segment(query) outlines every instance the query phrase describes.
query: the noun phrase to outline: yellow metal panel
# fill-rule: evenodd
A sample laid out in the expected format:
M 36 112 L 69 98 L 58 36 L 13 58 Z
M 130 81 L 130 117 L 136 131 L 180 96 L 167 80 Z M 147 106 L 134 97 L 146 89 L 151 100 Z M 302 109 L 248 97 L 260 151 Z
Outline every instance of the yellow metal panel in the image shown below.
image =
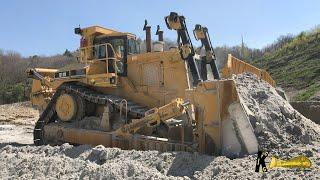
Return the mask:
M 275 81 L 272 78 L 265 70 L 262 70 L 250 64 L 240 60 L 234 57 L 230 54 L 228 54 L 228 59 L 226 65 L 222 70 L 222 76 L 225 78 L 230 78 L 232 74 L 240 74 L 245 72 L 249 72 L 254 74 L 258 76 L 258 78 L 260 78 L 267 82 L 271 85 L 275 87 L 276 85 Z
M 35 70 L 39 73 L 44 76 L 48 76 L 52 78 L 54 77 L 54 73 L 58 71 L 58 69 L 54 69 L 40 68 L 35 68 Z
M 90 36 L 94 34 L 101 35 L 115 36 L 128 35 L 133 36 L 135 35 L 131 33 L 121 32 L 117 31 L 112 29 L 106 28 L 99 26 L 90 26 L 92 27 L 82 28 L 82 35 L 88 37 L 86 36 Z
M 144 65 L 143 68 L 142 77 L 143 81 L 143 85 L 148 86 L 160 86 L 162 73 L 162 69 L 160 67 L 160 63 L 158 62 L 154 63 L 149 63 Z
M 199 145 L 198 150 L 202 153 L 207 153 L 208 140 L 207 136 L 211 138 L 214 142 L 214 148 L 216 154 L 220 153 L 222 146 L 222 122 L 230 119 L 230 115 L 228 111 L 228 107 L 233 103 L 239 103 L 239 98 L 235 86 L 235 82 L 232 80 L 221 80 L 219 81 L 208 81 L 199 83 L 197 87 L 193 89 L 186 90 L 186 97 L 195 107 L 197 126 L 198 141 Z
M 178 97 L 182 99 L 185 95 L 184 90 L 188 88 L 187 84 L 186 72 L 184 62 L 180 57 L 179 53 L 170 51 L 166 52 L 155 52 L 128 56 L 128 78 L 132 83 L 132 84 L 138 91 L 158 100 L 159 104 L 156 106 L 161 106 L 171 102 L 171 100 Z M 138 102 L 144 104 L 143 102 L 140 102 L 144 100 L 143 96 Z M 125 96 L 132 93 L 126 91 Z

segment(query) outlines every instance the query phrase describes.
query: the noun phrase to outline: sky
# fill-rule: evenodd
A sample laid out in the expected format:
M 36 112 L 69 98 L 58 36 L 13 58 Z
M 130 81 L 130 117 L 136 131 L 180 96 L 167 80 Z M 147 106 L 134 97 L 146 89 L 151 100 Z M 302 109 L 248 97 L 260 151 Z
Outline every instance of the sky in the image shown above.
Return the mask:
M 0 49 L 5 50 L 13 50 L 18 52 L 24 56 L 41 55 L 47 56 L 62 53 L 67 49 L 74 50 L 78 48 L 80 36 L 74 34 L 74 28 L 79 26 L 84 27 L 93 25 L 97 25 L 121 31 L 134 33 L 143 39 L 145 37 L 143 29 L 144 21 L 146 18 L 152 27 L 153 38 L 156 39 L 155 31 L 158 24 L 163 29 L 165 38 L 176 40 L 176 33 L 167 29 L 163 17 L 168 15 L 173 11 L 185 16 L 188 29 L 191 34 L 195 24 L 199 24 L 208 27 L 213 46 L 221 46 L 225 45 L 230 46 L 241 44 L 241 36 L 243 36 L 244 41 L 250 48 L 261 48 L 275 41 L 281 35 L 290 34 L 297 34 L 302 31 L 310 29 L 320 24 L 320 0 L 226 0 L 222 1 L 210 0 L 120 0 L 113 1 L 103 0 L 93 0 L 89 1 L 81 0 L 30 0 L 26 1 L 12 0 L 4 0 L 0 2 Z

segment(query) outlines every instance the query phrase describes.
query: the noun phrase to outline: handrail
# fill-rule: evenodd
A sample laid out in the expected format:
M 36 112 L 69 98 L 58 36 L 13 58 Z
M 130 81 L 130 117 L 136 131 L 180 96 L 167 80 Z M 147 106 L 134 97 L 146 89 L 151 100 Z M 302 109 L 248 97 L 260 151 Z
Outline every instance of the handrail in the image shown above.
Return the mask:
M 86 62 L 86 64 L 89 60 L 89 62 L 102 60 L 111 59 L 111 58 L 116 59 L 120 59 L 122 58 L 118 56 L 113 47 L 110 43 L 105 43 L 103 44 L 99 44 L 87 46 L 80 48 L 80 61 L 82 62 Z M 105 50 L 106 54 L 106 56 L 107 57 L 98 59 L 92 58 L 93 59 L 88 59 L 88 57 L 86 57 L 86 52 L 89 51 L 93 51 L 92 48 L 95 47 L 99 47 L 101 46 L 105 46 L 106 52 Z M 115 57 L 109 57 L 108 54 L 108 47 L 110 47 Z M 84 52 L 84 56 L 83 54 Z
M 113 63 L 112 65 L 115 71 L 115 81 L 117 82 L 118 79 L 117 74 L 118 69 L 116 65 L 117 62 L 120 61 L 121 57 L 116 53 L 111 43 L 105 43 L 103 44 L 99 44 L 87 46 L 80 48 L 80 62 L 86 63 L 87 66 L 87 63 L 93 63 L 99 61 L 106 61 L 106 67 L 107 75 L 109 72 L 109 60 L 113 60 L 112 63 Z M 104 46 L 105 50 L 105 57 L 101 58 L 96 58 L 94 57 L 93 56 L 93 54 L 90 55 L 91 52 L 92 54 L 94 50 L 95 52 L 95 49 L 98 49 L 102 46 Z M 113 56 L 111 58 L 108 53 L 108 48 L 110 48 L 112 52 Z M 91 59 L 92 56 L 94 58 Z

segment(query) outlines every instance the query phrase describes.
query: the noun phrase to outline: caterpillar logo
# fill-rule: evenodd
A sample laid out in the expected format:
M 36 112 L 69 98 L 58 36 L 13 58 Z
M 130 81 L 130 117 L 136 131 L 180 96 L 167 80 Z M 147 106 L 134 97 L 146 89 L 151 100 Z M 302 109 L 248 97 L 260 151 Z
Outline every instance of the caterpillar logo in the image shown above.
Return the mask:
M 274 156 L 273 156 L 269 165 L 269 168 L 281 167 L 288 168 L 302 168 L 300 169 L 310 168 L 312 164 L 310 160 L 305 156 L 301 155 L 290 159 L 288 160 L 282 160 Z M 255 172 L 259 172 L 261 166 L 262 172 L 266 172 L 268 171 L 265 160 L 268 155 L 268 152 L 258 151 L 258 154 L 256 162 Z

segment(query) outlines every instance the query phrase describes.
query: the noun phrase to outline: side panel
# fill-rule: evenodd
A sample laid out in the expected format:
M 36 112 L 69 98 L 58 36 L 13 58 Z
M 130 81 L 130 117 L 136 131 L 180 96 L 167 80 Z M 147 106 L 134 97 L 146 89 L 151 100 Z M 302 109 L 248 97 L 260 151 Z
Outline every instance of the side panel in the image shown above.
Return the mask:
M 32 105 L 37 105 L 35 106 L 41 107 L 45 104 L 44 102 L 44 98 L 42 92 L 42 86 L 40 80 L 33 79 L 32 82 L 32 86 L 30 96 L 30 98 Z
M 121 81 L 121 86 L 124 87 L 122 92 L 119 92 L 121 96 L 127 97 L 139 103 L 149 106 L 149 107 L 160 106 L 170 103 L 172 99 L 179 98 L 185 98 L 185 91 L 188 87 L 186 71 L 185 67 L 184 62 L 180 57 L 178 52 L 154 52 L 152 53 L 148 53 L 136 55 L 132 55 L 128 57 L 128 74 L 127 79 Z M 147 98 L 155 100 L 152 102 L 147 102 L 150 104 L 146 104 Z M 138 95 L 140 97 L 134 97 Z M 135 91 L 134 93 L 133 88 Z

